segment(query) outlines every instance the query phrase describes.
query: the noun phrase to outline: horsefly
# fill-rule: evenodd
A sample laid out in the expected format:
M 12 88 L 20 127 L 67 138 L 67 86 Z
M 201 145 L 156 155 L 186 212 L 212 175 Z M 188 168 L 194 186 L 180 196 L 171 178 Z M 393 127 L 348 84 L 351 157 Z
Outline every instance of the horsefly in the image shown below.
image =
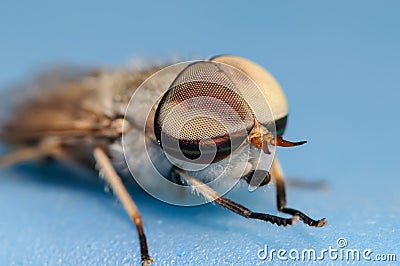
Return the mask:
M 223 55 L 204 60 L 178 63 L 168 66 L 151 66 L 140 69 L 121 71 L 99 70 L 81 73 L 69 73 L 62 71 L 55 71 L 43 74 L 31 86 L 36 88 L 34 96 L 19 104 L 12 116 L 2 122 L 0 138 L 11 150 L 0 159 L 1 166 L 43 157 L 94 163 L 101 176 L 107 181 L 137 228 L 141 255 L 142 265 L 148 265 L 154 260 L 150 255 L 139 211 L 120 178 L 124 176 L 133 178 L 138 185 L 154 197 L 170 204 L 190 206 L 213 202 L 248 219 L 256 219 L 282 226 L 293 225 L 298 219 L 310 226 L 321 227 L 327 223 L 326 219 L 315 220 L 298 210 L 286 207 L 285 185 L 281 168 L 275 154 L 276 146 L 289 147 L 305 144 L 305 141 L 293 142 L 283 139 L 288 115 L 288 105 L 284 94 L 277 82 L 268 72 L 255 63 L 240 57 Z M 264 213 L 257 213 L 222 196 L 243 179 L 249 186 L 250 191 L 269 183 L 272 179 L 276 183 L 277 207 L 280 212 L 290 214 L 292 218 L 284 218 Z

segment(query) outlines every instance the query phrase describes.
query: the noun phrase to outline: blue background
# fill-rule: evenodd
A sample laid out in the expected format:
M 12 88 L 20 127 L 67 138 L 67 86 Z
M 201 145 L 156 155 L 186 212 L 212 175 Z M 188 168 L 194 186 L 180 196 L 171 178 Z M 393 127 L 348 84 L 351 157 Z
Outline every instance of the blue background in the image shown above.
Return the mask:
M 312 180 L 325 180 L 330 187 L 326 191 L 287 187 L 289 206 L 298 208 L 316 218 L 328 217 L 329 225 L 323 228 L 309 228 L 300 223 L 288 228 L 247 220 L 214 205 L 186 208 L 165 205 L 133 187 L 129 188 L 142 213 L 151 253 L 157 265 L 244 264 L 250 265 L 267 263 L 257 259 L 257 251 L 265 245 L 274 249 L 337 248 L 336 241 L 341 236 L 349 242 L 347 248 L 370 249 L 375 253 L 395 253 L 399 262 L 399 222 L 400 209 L 399 146 L 400 32 L 399 2 L 395 1 L 259 1 L 241 5 L 230 2 L 202 1 L 190 3 L 182 1 L 148 2 L 114 1 L 71 1 L 57 4 L 53 1 L 4 2 L 0 2 L 0 87 L 5 88 L 48 66 L 60 63 L 73 63 L 86 66 L 124 66 L 138 58 L 150 60 L 167 59 L 177 56 L 181 58 L 206 57 L 223 53 L 244 56 L 261 64 L 277 78 L 286 93 L 290 106 L 290 118 L 286 137 L 290 139 L 307 139 L 310 143 L 300 148 L 280 150 L 279 157 L 288 176 Z M 91 173 L 77 172 L 53 163 L 49 165 L 27 164 L 0 170 L 0 265 L 118 265 L 139 263 L 139 251 L 135 229 L 112 193 L 104 191 L 104 184 Z M 276 214 L 274 186 L 251 193 L 244 186 L 229 196 L 252 209 Z M 6 97 L 19 97 L 14 93 Z M 332 262 L 327 258 L 323 263 Z

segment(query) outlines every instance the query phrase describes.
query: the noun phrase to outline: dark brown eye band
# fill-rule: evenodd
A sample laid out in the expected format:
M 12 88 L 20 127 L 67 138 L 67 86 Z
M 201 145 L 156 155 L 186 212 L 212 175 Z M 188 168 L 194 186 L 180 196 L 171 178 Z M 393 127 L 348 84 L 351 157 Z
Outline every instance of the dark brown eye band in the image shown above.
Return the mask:
M 271 122 L 263 123 L 260 122 L 260 124 L 264 126 L 269 132 L 275 132 L 275 133 L 277 137 L 281 137 L 284 133 L 285 132 L 288 118 L 287 114 L 286 116 L 283 117 Z
M 217 162 L 227 157 L 235 150 L 241 146 L 243 142 L 247 139 L 248 133 L 251 129 L 237 132 L 231 134 L 217 137 L 200 140 L 191 140 L 177 139 L 166 134 L 162 133 L 162 139 L 161 146 L 167 154 L 182 161 L 193 162 L 194 160 L 199 164 L 205 164 Z

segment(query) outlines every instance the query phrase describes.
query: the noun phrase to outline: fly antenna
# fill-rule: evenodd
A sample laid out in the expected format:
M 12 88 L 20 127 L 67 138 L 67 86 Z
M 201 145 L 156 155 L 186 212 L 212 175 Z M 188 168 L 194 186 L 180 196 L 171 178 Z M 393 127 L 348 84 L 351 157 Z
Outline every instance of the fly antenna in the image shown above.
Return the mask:
M 290 147 L 299 146 L 304 144 L 308 142 L 306 141 L 302 141 L 294 142 L 286 140 L 281 137 L 277 137 L 274 141 L 274 145 L 277 146 L 286 147 Z

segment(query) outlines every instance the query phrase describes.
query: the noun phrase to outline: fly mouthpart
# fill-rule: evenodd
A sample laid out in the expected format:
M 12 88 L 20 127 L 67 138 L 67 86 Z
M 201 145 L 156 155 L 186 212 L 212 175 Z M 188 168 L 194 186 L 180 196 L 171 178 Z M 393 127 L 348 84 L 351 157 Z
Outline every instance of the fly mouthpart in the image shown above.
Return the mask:
M 283 137 L 275 137 L 275 135 L 270 132 L 266 127 L 261 124 L 256 120 L 254 122 L 254 126 L 248 137 L 250 144 L 260 149 L 262 149 L 265 154 L 271 154 L 270 149 L 269 151 L 268 145 L 284 147 L 290 147 L 299 146 L 304 144 L 308 142 L 306 141 L 302 141 L 294 142 L 283 139 Z

